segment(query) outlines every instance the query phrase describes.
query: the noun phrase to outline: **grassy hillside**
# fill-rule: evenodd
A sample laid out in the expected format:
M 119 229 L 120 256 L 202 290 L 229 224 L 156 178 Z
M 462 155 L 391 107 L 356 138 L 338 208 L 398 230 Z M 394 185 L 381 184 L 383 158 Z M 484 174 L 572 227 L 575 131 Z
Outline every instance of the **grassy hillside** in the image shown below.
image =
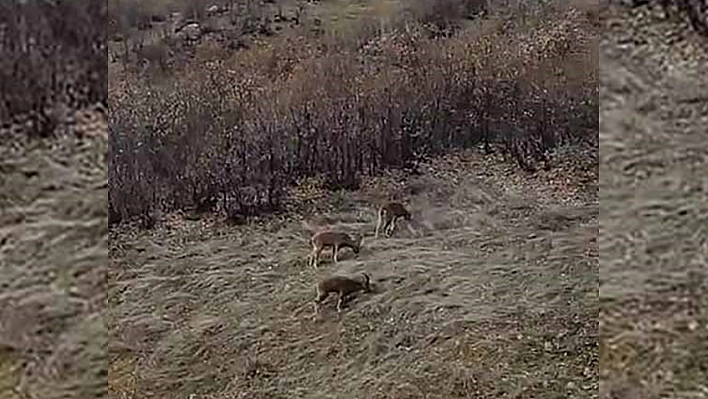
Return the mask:
M 186 221 L 175 217 L 155 232 L 115 232 L 111 240 L 111 262 L 109 282 L 110 388 L 112 397 L 148 397 L 271 398 L 275 397 L 402 398 L 598 397 L 598 301 L 597 202 L 544 184 L 544 180 L 517 176 L 512 168 L 470 154 L 445 158 L 425 167 L 422 176 L 381 178 L 362 191 L 325 195 L 312 206 L 319 210 L 311 215 L 265 220 L 259 225 L 232 227 L 216 221 Z M 364 271 L 372 274 L 375 293 L 358 295 L 338 318 L 332 297 L 326 302 L 319 319 L 313 320 L 314 282 L 328 274 L 355 274 Z M 305 225 L 327 225 L 366 237 L 360 255 L 345 251 L 335 266 L 326 254 L 318 270 L 306 266 L 309 233 Z M 400 184 L 415 217 L 411 226 L 401 222 L 393 238 L 374 239 L 375 211 L 370 204 L 373 191 Z
M 106 2 L 60 1 L 5 1 L 0 3 L 0 397 L 4 399 L 45 398 L 49 399 L 98 398 L 107 397 L 107 332 L 104 316 L 106 293 L 105 281 L 108 253 L 107 202 L 108 188 L 108 127 L 104 109 L 108 102 L 105 29 L 107 18 Z
M 633 10 L 609 8 L 605 17 L 607 24 L 602 43 L 600 142 L 601 146 L 600 203 L 601 296 L 600 335 L 601 398 L 708 398 L 708 314 L 706 222 L 708 181 L 703 172 L 708 164 L 705 122 L 708 111 L 702 89 L 707 83 L 704 71 L 708 65 L 708 48 L 704 39 L 673 19 L 666 19 L 658 9 L 644 6 Z
M 105 116 L 98 112 L 85 110 L 74 114 L 77 118 L 73 123 L 61 125 L 66 129 L 60 137 L 40 140 L 28 139 L 27 131 L 0 129 L 0 137 L 4 138 L 0 148 L 0 285 L 0 397 L 10 399 L 33 398 L 95 398 L 106 397 L 107 352 L 107 332 L 104 317 L 106 294 L 105 280 L 108 263 L 107 193 L 107 157 L 108 153 L 107 126 Z
M 111 141 L 109 320 L 109 396 L 116 398 L 322 398 L 468 398 L 597 397 L 598 391 L 597 108 L 599 14 L 590 2 L 506 5 L 494 1 L 485 15 L 482 1 L 440 1 L 430 2 L 278 2 L 239 8 L 240 2 L 187 17 L 179 2 L 158 2 L 143 25 L 116 18 L 115 62 L 109 65 Z M 329 300 L 320 319 L 313 320 L 314 283 L 329 274 L 354 274 L 365 271 L 373 276 L 374 293 L 357 296 L 338 317 Z M 364 248 L 357 257 L 346 251 L 336 266 L 327 257 L 317 271 L 305 264 L 312 230 L 328 226 L 364 236 Z M 413 224 L 401 223 L 393 238 L 374 239 L 375 206 L 388 198 L 402 199 L 413 211 Z

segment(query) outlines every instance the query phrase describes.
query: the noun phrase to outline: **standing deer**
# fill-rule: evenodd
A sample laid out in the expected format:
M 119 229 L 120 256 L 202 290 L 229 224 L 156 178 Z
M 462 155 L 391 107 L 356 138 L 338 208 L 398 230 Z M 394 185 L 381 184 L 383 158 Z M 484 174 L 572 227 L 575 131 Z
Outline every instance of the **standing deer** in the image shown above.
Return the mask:
M 340 276 L 332 276 L 322 280 L 316 285 L 317 296 L 315 300 L 315 318 L 319 313 L 319 305 L 328 297 L 330 293 L 335 293 L 338 295 L 337 312 L 341 313 L 341 306 L 346 299 L 353 293 L 357 291 L 371 292 L 370 282 L 371 276 L 366 273 L 362 273 L 362 279 L 359 281 L 348 277 Z
M 403 218 L 409 222 L 411 219 L 411 215 L 401 203 L 397 202 L 388 202 L 379 208 L 378 213 L 378 219 L 376 228 L 375 237 L 378 238 L 380 229 L 383 227 L 384 233 L 390 236 L 395 228 L 395 224 L 396 220 Z
M 331 247 L 333 252 L 333 261 L 338 263 L 338 252 L 342 247 L 350 247 L 356 255 L 360 252 L 362 237 L 357 242 L 346 233 L 329 230 L 326 231 L 321 231 L 312 236 L 311 243 L 313 248 L 309 258 L 309 264 L 317 268 L 319 263 L 319 258 L 322 251 L 327 247 Z

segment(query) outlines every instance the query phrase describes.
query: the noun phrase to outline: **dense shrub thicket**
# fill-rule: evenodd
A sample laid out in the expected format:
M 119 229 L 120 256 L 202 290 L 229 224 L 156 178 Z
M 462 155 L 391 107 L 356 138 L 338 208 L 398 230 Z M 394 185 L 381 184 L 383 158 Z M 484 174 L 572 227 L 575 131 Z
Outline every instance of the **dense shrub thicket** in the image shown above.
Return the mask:
M 49 1 L 29 0 L 25 2 L 13 1 L 0 1 L 0 94 L 0 123 L 10 123 L 29 118 L 35 134 L 45 136 L 52 133 L 61 116 L 56 110 L 63 107 L 73 109 L 97 103 L 107 104 L 107 62 L 106 39 L 107 8 L 105 2 L 95 1 Z
M 306 177 L 319 176 L 332 188 L 356 188 L 362 178 L 388 168 L 413 168 L 420 159 L 453 149 L 475 146 L 508 154 L 524 169 L 531 170 L 546 163 L 547 152 L 560 145 L 582 146 L 597 154 L 598 93 L 597 84 L 597 42 L 587 27 L 593 24 L 577 9 L 567 8 L 538 11 L 533 17 L 495 17 L 451 35 L 438 35 L 421 21 L 402 20 L 384 34 L 363 22 L 361 31 L 315 37 L 289 36 L 273 39 L 267 45 L 245 51 L 227 61 L 195 64 L 167 83 L 132 82 L 110 98 L 110 223 L 141 215 L 148 225 L 154 222 L 153 211 L 195 208 L 204 212 L 218 207 L 231 216 L 244 216 L 280 209 L 287 187 Z

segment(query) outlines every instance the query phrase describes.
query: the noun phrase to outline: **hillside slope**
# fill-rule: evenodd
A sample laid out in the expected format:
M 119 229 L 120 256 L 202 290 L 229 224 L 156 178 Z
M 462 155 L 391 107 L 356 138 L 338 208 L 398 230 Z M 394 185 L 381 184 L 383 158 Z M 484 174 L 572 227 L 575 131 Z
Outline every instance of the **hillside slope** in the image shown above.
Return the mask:
M 706 273 L 708 210 L 708 143 L 707 139 L 708 104 L 706 100 L 708 55 L 705 41 L 684 26 L 660 17 L 660 13 L 645 6 L 632 10 L 617 8 L 607 10 L 601 57 L 600 176 L 601 196 L 600 219 L 601 281 L 601 398 L 708 398 L 708 362 L 708 277 Z
M 108 126 L 105 116 L 98 112 L 83 110 L 72 114 L 72 121 L 56 131 L 57 137 L 42 140 L 26 139 L 27 135 L 19 125 L 0 130 L 0 284 L 0 397 L 8 399 L 25 398 L 106 398 L 106 356 L 107 332 L 103 314 L 106 296 L 105 285 L 108 251 L 107 204 L 107 185 Z
M 365 236 L 363 251 L 357 256 L 345 251 L 335 266 L 326 255 L 318 271 L 306 266 L 309 236 L 300 220 L 287 218 L 252 226 L 229 227 L 202 221 L 188 222 L 175 218 L 151 234 L 117 233 L 111 241 L 111 269 L 109 281 L 111 348 L 110 388 L 112 397 L 211 398 L 466 398 L 597 397 L 597 324 L 598 304 L 597 201 L 564 198 L 540 180 L 518 179 L 510 167 L 492 167 L 473 156 L 447 158 L 425 168 L 422 176 L 379 182 L 392 187 L 395 181 L 413 211 L 415 224 L 400 223 L 394 237 L 373 239 L 375 213 L 371 204 L 372 190 L 333 195 L 321 203 L 332 208 L 306 219 L 309 224 L 328 225 Z M 337 318 L 333 298 L 326 302 L 321 319 L 313 320 L 314 284 L 319 276 L 365 272 L 372 274 L 376 293 L 356 297 Z

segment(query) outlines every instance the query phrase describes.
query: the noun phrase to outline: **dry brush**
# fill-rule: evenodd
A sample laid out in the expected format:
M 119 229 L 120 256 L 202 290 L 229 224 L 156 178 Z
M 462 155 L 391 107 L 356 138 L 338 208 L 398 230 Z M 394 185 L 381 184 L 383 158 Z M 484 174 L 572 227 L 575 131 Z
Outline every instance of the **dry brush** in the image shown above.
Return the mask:
M 540 10 L 536 19 L 499 16 L 447 37 L 435 36 L 429 29 L 413 21 L 399 21 L 397 28 L 386 34 L 366 29 L 344 36 L 305 37 L 290 36 L 274 39 L 268 45 L 243 52 L 226 61 L 195 64 L 186 70 L 181 78 L 159 85 L 144 81 L 130 84 L 111 101 L 110 208 L 111 223 L 140 216 L 147 227 L 155 222 L 155 212 L 181 209 L 220 210 L 231 216 L 246 216 L 284 208 L 287 187 L 303 178 L 321 176 L 329 188 L 356 188 L 364 176 L 372 176 L 387 168 L 413 169 L 423 159 L 455 149 L 479 146 L 488 151 L 502 151 L 529 172 L 548 164 L 548 153 L 559 146 L 576 146 L 597 154 L 597 51 L 590 21 L 576 9 L 566 8 Z
M 21 122 L 31 127 L 31 132 L 41 136 L 52 135 L 57 124 L 62 122 L 67 109 L 76 109 L 98 103 L 106 104 L 108 95 L 107 84 L 107 63 L 105 33 L 107 21 L 107 11 L 105 2 L 75 2 L 71 1 L 49 2 L 32 0 L 27 2 L 7 1 L 0 3 L 0 94 L 0 122 L 4 125 Z

